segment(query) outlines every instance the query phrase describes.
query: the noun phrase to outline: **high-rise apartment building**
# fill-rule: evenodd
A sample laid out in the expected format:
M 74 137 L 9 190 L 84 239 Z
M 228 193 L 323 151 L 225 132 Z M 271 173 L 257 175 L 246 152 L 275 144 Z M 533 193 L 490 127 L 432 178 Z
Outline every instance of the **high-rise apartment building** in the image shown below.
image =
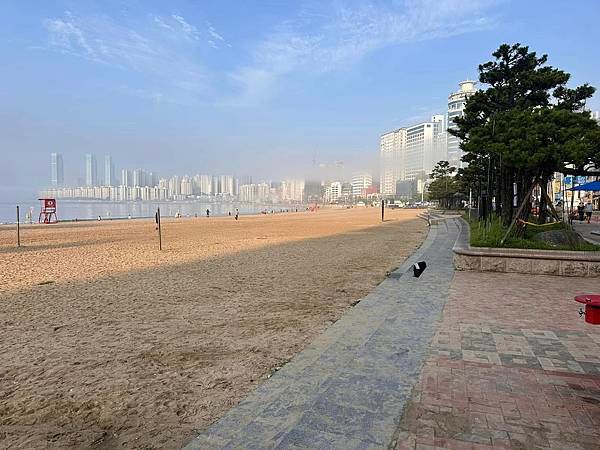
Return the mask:
M 454 121 L 455 118 L 462 117 L 464 113 L 464 109 L 467 99 L 476 92 L 476 81 L 466 80 L 459 83 L 460 88 L 458 92 L 452 93 L 448 98 L 448 129 L 456 129 L 457 127 Z M 457 168 L 461 168 L 465 165 L 461 160 L 463 153 L 460 147 L 460 139 L 448 133 L 447 140 L 447 156 L 449 164 Z
M 329 189 L 330 187 L 329 201 L 333 202 L 338 200 L 342 195 L 342 183 L 338 181 L 335 181 L 330 184 Z
M 433 115 L 432 119 L 434 139 L 433 156 L 432 160 L 434 166 L 440 161 L 444 161 L 448 160 L 448 150 L 447 152 L 448 140 L 447 123 L 445 115 Z
M 229 175 L 222 175 L 218 177 L 218 190 L 216 193 L 220 194 L 231 195 L 235 195 L 235 184 L 234 177 Z
M 270 186 L 266 183 L 260 183 L 258 184 L 242 184 L 239 188 L 239 196 L 241 202 L 258 203 L 264 202 L 268 200 L 270 192 Z
M 382 135 L 380 141 L 380 190 L 383 195 L 396 195 L 397 181 L 413 180 L 427 177 L 437 162 L 446 158 L 446 137 L 444 115 L 433 115 L 431 121 L 398 129 Z
M 403 154 L 406 143 L 406 128 L 402 128 L 383 134 L 380 139 L 380 192 L 384 195 L 394 195 L 396 192 L 396 182 L 400 180 L 404 170 L 404 164 Z
M 105 155 L 104 162 L 104 186 L 112 186 L 116 185 L 115 174 L 115 169 L 113 161 L 111 155 Z
M 181 195 L 181 181 L 180 177 L 176 176 L 173 177 L 168 180 L 168 196 L 171 198 Z
M 212 176 L 208 175 L 195 175 L 194 178 L 194 184 L 195 192 L 200 195 L 209 195 L 213 193 L 212 186 Z
M 181 178 L 181 194 L 185 196 L 191 196 L 193 193 L 193 184 L 192 179 L 188 176 L 187 175 Z
M 51 153 L 51 185 L 55 187 L 63 185 L 64 181 L 64 174 L 63 159 L 61 153 Z
M 400 178 L 402 180 L 413 180 L 424 173 L 429 173 L 433 167 L 434 131 L 434 127 L 432 122 L 423 123 L 406 128 L 406 144 L 404 154 L 404 170 Z
M 352 177 L 352 196 L 359 197 L 366 196 L 366 190 L 372 186 L 372 178 L 371 174 L 364 172 L 357 172 Z
M 146 186 L 147 185 L 146 180 L 146 174 L 144 170 L 142 169 L 137 169 L 133 170 L 133 186 L 136 187 Z
M 121 176 L 120 185 L 122 186 L 129 187 L 133 187 L 131 173 L 130 171 L 126 169 L 122 169 L 121 172 Z
M 285 201 L 296 202 L 302 202 L 304 195 L 305 184 L 304 180 L 286 180 L 281 182 L 281 200 Z
M 97 169 L 97 163 L 95 155 L 91 154 L 85 154 L 85 186 L 95 186 L 98 184 Z

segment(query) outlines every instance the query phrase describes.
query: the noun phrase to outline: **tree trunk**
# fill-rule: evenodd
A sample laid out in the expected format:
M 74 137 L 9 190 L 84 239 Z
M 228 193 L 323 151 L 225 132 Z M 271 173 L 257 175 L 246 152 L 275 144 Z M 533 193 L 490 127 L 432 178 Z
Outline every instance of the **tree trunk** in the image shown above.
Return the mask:
M 513 173 L 510 169 L 503 168 L 502 172 L 503 172 L 501 189 L 502 205 L 502 222 L 506 227 L 512 222 L 514 208 L 513 203 L 514 193 L 514 189 L 513 185 L 515 180 Z
M 542 224 L 546 223 L 547 213 L 547 207 L 548 207 L 546 199 L 546 195 L 543 194 L 547 192 L 547 179 L 543 179 L 539 184 L 541 191 L 540 199 L 539 203 L 538 224 Z
M 496 209 L 496 215 L 499 217 L 503 217 L 503 211 L 505 206 L 504 203 L 505 199 L 504 186 L 504 181 L 505 175 L 501 167 L 496 169 L 495 185 Z

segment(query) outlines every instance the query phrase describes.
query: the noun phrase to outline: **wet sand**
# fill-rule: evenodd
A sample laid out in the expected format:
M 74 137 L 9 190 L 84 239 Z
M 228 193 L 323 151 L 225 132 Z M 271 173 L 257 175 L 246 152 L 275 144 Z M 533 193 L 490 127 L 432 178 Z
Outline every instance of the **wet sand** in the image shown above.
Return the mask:
M 16 250 L 14 229 L 0 226 L 0 447 L 37 448 L 93 447 L 98 448 L 178 448 L 197 431 L 203 430 L 267 378 L 274 369 L 284 364 L 384 278 L 386 272 L 401 263 L 425 239 L 427 227 L 414 210 L 387 211 L 384 225 L 376 208 L 243 216 L 240 221 L 228 218 L 163 219 L 163 249 L 160 253 L 153 220 L 76 223 L 22 227 L 22 248 Z

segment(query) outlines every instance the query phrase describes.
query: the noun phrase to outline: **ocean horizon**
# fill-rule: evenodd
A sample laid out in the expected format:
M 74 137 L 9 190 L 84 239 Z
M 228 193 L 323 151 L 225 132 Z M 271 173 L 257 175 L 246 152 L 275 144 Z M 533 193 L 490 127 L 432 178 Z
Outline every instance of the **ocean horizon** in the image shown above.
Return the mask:
M 240 214 L 257 214 L 263 211 L 295 210 L 298 205 L 275 205 L 244 203 L 236 201 L 226 202 L 184 201 L 137 201 L 123 202 L 75 200 L 65 200 L 57 199 L 57 216 L 59 221 L 72 220 L 94 220 L 100 218 L 104 220 L 123 218 L 134 218 L 153 217 L 159 207 L 161 208 L 161 215 L 165 217 L 173 217 L 178 214 L 185 217 L 205 216 L 208 208 L 211 216 L 226 216 L 231 212 L 233 216 L 237 208 Z M 35 199 L 16 202 L 0 202 L 0 224 L 16 223 L 16 206 L 20 206 L 20 219 L 21 223 L 27 222 L 26 215 L 31 211 L 33 223 L 37 222 L 40 210 L 40 202 Z

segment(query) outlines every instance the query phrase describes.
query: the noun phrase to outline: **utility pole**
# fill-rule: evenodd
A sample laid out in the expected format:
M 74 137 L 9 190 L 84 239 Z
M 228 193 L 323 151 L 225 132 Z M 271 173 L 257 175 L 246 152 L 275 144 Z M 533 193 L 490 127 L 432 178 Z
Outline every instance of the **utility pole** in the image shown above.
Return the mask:
M 20 247 L 20 214 L 19 207 L 17 204 L 16 209 L 17 227 L 17 246 Z
M 470 221 L 471 219 L 472 201 L 472 190 L 470 187 L 469 192 L 469 213 L 468 215 Z
M 162 250 L 162 241 L 161 226 L 161 222 L 160 207 L 158 207 L 156 215 L 156 222 L 158 227 L 159 241 L 159 250 Z

